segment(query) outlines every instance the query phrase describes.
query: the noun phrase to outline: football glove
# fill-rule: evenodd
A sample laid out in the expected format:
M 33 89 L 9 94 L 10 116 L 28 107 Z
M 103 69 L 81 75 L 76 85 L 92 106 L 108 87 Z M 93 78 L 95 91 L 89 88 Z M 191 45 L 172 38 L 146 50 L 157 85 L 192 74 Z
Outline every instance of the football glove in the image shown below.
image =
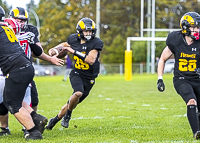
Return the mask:
M 34 40 L 35 34 L 31 32 L 27 32 L 27 40 L 29 44 L 34 44 L 35 43 Z
M 160 78 L 157 82 L 157 89 L 161 92 L 163 92 L 165 90 L 165 86 L 163 80 L 161 79 Z

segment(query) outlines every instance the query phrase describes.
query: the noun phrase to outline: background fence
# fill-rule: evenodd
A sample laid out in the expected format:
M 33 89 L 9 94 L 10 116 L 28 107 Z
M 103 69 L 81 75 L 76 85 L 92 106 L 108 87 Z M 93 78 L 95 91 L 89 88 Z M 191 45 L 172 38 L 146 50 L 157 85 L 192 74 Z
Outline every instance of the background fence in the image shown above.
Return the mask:
M 57 75 L 64 75 L 64 72 L 66 68 L 65 66 L 61 67 L 52 65 L 38 65 L 40 66 L 34 65 L 35 66 L 35 70 L 37 70 L 36 75 L 37 77 L 37 75 L 41 76 L 46 75 L 52 75 L 50 76 Z M 100 67 L 100 74 L 104 74 L 102 75 L 109 74 L 118 74 L 123 75 L 124 73 L 124 63 L 122 64 L 101 64 Z M 144 63 L 135 63 L 137 64 L 132 64 L 132 73 L 138 73 L 142 74 L 142 73 L 146 72 L 146 64 Z

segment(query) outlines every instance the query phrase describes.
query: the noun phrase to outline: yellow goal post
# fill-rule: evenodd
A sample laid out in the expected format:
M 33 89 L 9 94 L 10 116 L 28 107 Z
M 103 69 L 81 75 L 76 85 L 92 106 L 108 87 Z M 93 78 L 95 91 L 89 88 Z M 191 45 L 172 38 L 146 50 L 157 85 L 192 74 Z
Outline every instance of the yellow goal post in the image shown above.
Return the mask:
M 132 56 L 131 43 L 129 42 L 134 41 L 151 41 L 155 43 L 155 41 L 166 41 L 166 37 L 127 37 L 127 49 L 125 51 L 125 70 L 124 68 L 125 72 L 125 80 L 128 81 L 132 80 Z M 155 68 L 155 45 L 151 47 L 151 68 Z

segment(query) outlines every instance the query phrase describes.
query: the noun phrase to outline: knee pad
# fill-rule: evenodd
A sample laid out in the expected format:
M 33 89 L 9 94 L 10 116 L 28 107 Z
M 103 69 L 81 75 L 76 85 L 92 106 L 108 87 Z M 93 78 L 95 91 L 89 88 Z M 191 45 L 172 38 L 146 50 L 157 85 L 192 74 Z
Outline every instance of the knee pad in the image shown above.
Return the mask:
M 0 115 L 3 115 L 1 116 L 8 114 L 8 110 L 3 103 L 4 102 L 0 103 Z

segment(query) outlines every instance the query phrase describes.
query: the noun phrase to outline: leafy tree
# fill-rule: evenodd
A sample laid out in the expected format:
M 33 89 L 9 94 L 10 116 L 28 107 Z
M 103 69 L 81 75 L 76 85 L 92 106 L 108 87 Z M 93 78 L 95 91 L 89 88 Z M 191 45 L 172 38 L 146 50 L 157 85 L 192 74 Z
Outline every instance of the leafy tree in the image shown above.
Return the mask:
M 138 36 L 139 34 L 139 27 L 140 23 L 139 14 L 140 9 L 136 8 L 140 6 L 140 2 L 138 1 L 131 0 L 127 1 L 115 0 L 102 0 L 101 5 L 101 18 L 102 24 L 101 22 L 102 27 L 101 28 L 101 38 L 104 42 L 105 45 L 102 54 L 102 62 L 107 63 L 123 63 L 124 61 L 124 54 L 126 47 L 126 41 L 127 37 Z M 106 29 L 102 26 L 106 26 L 104 25 L 108 25 L 108 28 Z
M 63 42 L 67 41 L 67 37 L 71 34 L 76 32 L 76 25 L 78 21 L 79 20 L 84 17 L 91 17 L 93 20 L 95 15 L 91 16 L 91 12 L 89 10 L 84 12 L 82 9 L 83 9 L 84 5 L 84 3 L 81 4 L 81 0 L 76 0 L 64 3 L 63 3 L 59 0 L 51 0 L 45 1 L 47 0 L 41 0 L 40 3 L 38 11 L 41 21 L 42 25 L 40 30 L 41 32 L 41 41 L 44 41 L 43 46 L 46 51 L 50 48 L 51 48 L 60 43 Z
M 5 10 L 6 16 L 7 18 L 9 15 L 9 13 L 12 7 L 10 5 L 9 7 L 6 1 L 4 1 L 0 0 L 0 6 Z
M 136 37 L 140 36 L 140 16 L 141 6 L 140 1 L 130 0 L 101 0 L 101 7 L 100 12 L 101 17 L 100 30 L 100 36 L 104 43 L 104 48 L 101 55 L 100 60 L 104 63 L 124 63 L 124 53 L 127 45 L 126 44 L 127 37 Z M 96 20 L 96 1 L 92 0 L 72 0 L 74 1 L 66 0 L 40 0 L 39 7 L 35 8 L 34 9 L 40 18 L 41 27 L 40 30 L 41 35 L 40 39 L 45 50 L 46 53 L 49 48 L 53 47 L 58 44 L 67 40 L 67 37 L 71 34 L 76 32 L 76 24 L 81 18 L 86 17 Z M 180 29 L 179 22 L 183 14 L 189 11 L 195 11 L 200 13 L 199 6 L 200 2 L 196 0 L 173 1 L 165 0 L 156 0 L 156 20 L 155 18 L 156 28 L 173 28 Z M 146 42 L 132 42 L 131 46 L 133 50 L 133 62 L 146 62 L 146 49 L 147 47 Z M 159 57 L 162 51 L 165 46 L 165 42 L 156 42 L 156 51 L 155 55 Z M 148 5 L 147 0 L 145 0 L 144 7 L 144 13 L 146 17 L 144 17 L 144 28 L 147 27 L 147 16 L 152 16 L 147 13 L 147 9 Z M 156 32 L 156 36 L 165 37 L 167 36 L 168 32 Z M 144 32 L 144 35 L 147 35 L 147 32 Z M 31 1 L 33 4 L 33 0 Z
M 26 5 L 26 8 L 28 12 L 29 16 L 29 24 L 31 24 L 37 26 L 37 21 L 35 15 L 34 14 L 35 12 L 38 17 L 37 12 L 37 6 L 35 4 L 34 0 L 31 0 L 29 4 Z

